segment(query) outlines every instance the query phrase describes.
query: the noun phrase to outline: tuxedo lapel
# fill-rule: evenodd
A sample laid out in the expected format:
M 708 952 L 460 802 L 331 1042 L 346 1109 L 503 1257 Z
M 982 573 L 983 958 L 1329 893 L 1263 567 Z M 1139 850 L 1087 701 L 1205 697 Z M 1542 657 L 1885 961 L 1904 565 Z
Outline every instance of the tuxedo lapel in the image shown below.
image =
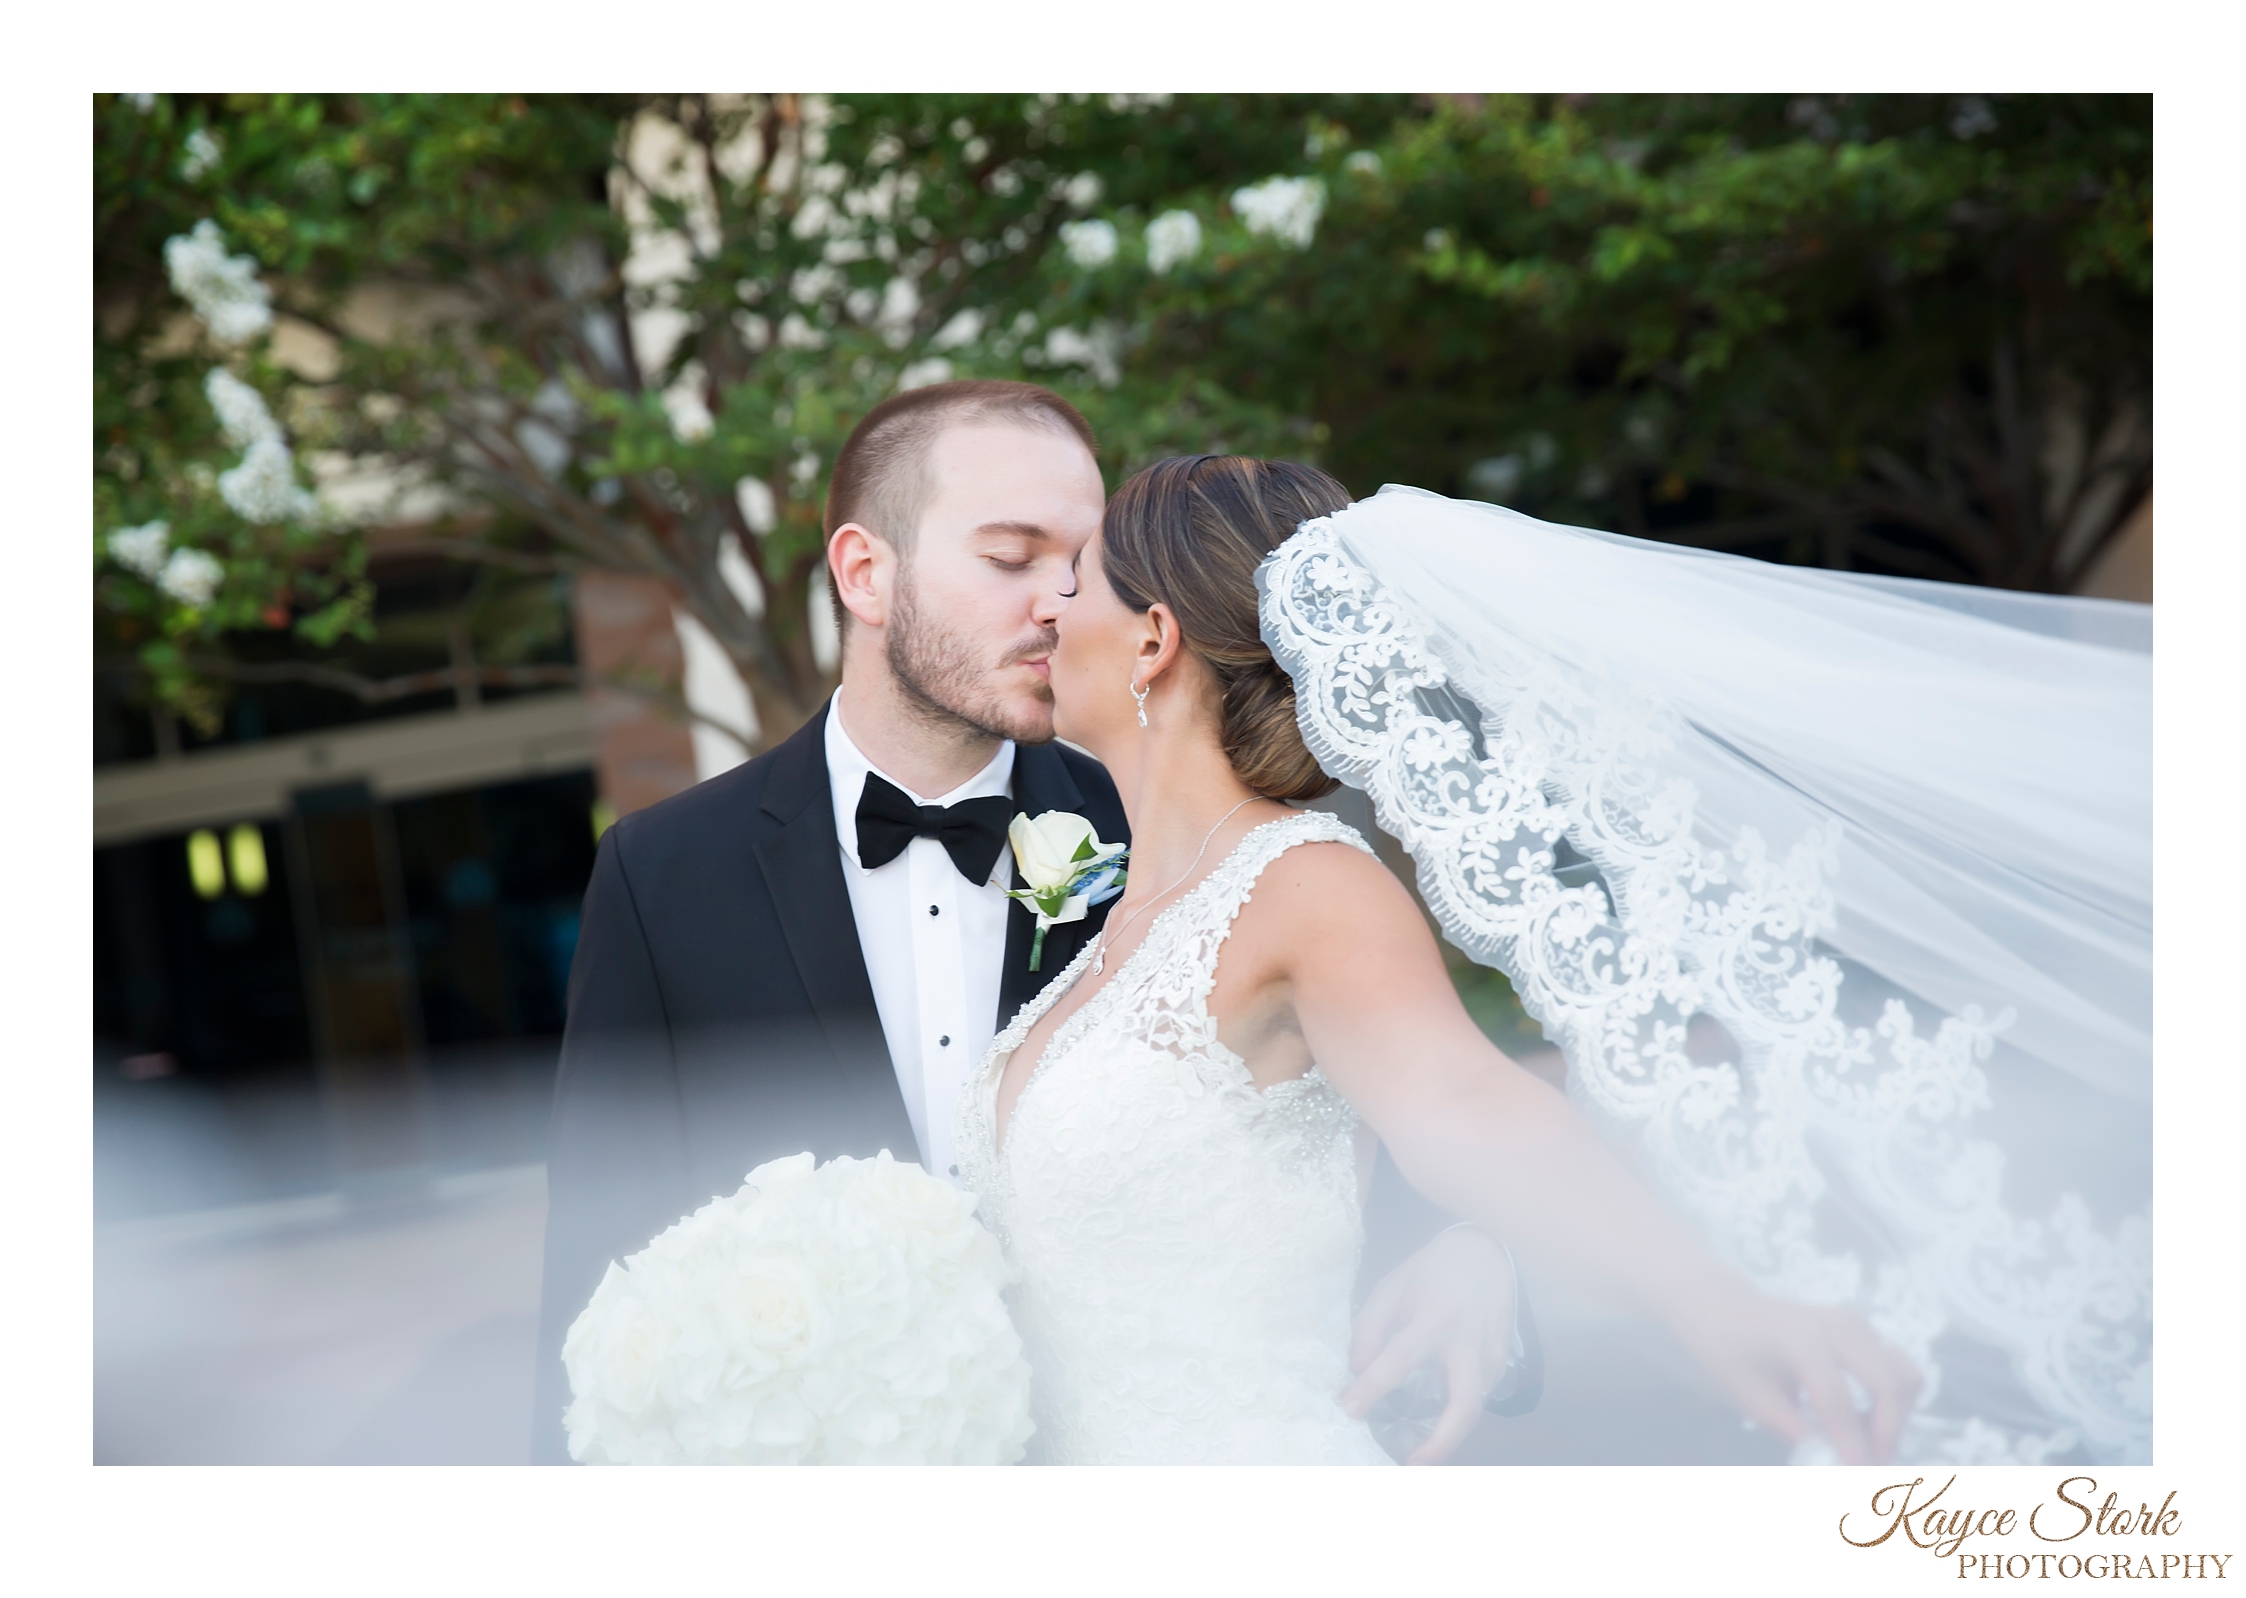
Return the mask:
M 796 970 L 836 1060 L 856 1097 L 885 1123 L 910 1126 L 883 1034 L 842 868 L 824 747 L 824 710 L 771 755 L 778 765 L 765 791 L 762 810 L 768 829 L 754 851 Z
M 1104 923 L 1108 905 L 1094 906 L 1082 921 L 1054 926 L 1047 934 L 1038 971 L 1028 969 L 1037 918 L 1034 908 L 1022 900 L 1013 900 L 1008 913 L 1006 948 L 997 1025 L 1002 1031 L 1018 1010 L 1076 957 L 1089 937 Z M 1017 745 L 1013 784 L 1016 809 L 1033 817 L 1052 811 L 1082 813 L 1086 801 L 1054 745 Z M 1009 849 L 1009 886 L 1025 887 Z M 1102 842 L 1121 841 L 1103 837 Z

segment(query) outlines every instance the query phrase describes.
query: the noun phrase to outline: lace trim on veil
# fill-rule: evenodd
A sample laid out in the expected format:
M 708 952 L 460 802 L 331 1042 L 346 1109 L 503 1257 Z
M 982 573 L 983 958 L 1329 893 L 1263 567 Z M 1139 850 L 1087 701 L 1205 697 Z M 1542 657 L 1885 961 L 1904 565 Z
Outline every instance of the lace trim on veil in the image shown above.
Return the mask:
M 2150 1459 L 2150 1221 L 2142 1214 L 2102 1232 L 2071 1193 L 2039 1222 L 2010 1214 L 2000 1196 L 2001 1152 L 1967 1130 L 1990 1101 L 1984 1062 L 2006 1018 L 1964 1008 L 1931 1028 L 1897 998 L 1867 1027 L 1842 1018 L 1843 968 L 1817 944 L 1833 920 L 1840 822 L 1808 820 L 1794 837 L 1739 826 L 1721 837 L 1668 756 L 1685 730 L 1675 715 L 1508 638 L 1474 639 L 1470 657 L 1426 634 L 1324 520 L 1309 522 L 1259 569 L 1264 638 L 1297 684 L 1300 731 L 1325 770 L 1369 795 L 1379 821 L 1415 858 L 1423 899 L 1461 950 L 1509 975 L 1526 1009 L 1566 1054 L 1570 1094 L 1612 1133 L 1634 1142 L 1656 1182 L 1700 1224 L 1718 1251 L 1768 1290 L 1804 1302 L 1853 1302 L 1928 1373 L 1928 1399 L 1903 1439 L 1906 1455 L 1980 1462 L 2032 1462 L 2074 1450 L 2131 1463 Z M 1943 1403 L 1936 1340 L 1951 1330 L 1998 1346 L 2047 1418 L 1999 1422 L 1976 1410 L 1957 1371 Z M 1731 1058 L 1711 1060 L 1687 1030 L 1702 1016 L 1729 1032 Z

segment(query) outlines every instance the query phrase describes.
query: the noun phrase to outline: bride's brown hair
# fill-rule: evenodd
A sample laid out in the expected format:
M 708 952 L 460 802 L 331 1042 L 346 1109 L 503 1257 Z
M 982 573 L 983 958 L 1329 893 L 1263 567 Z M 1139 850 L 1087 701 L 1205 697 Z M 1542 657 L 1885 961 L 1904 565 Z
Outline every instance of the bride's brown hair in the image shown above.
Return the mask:
M 1262 796 L 1291 803 L 1317 798 L 1339 786 L 1320 769 L 1297 730 L 1295 688 L 1261 638 L 1255 569 L 1305 521 L 1343 510 L 1352 501 L 1340 482 L 1311 466 L 1237 456 L 1193 456 L 1160 460 L 1129 479 L 1109 502 L 1102 525 L 1102 570 L 1119 601 L 1142 614 L 1159 600 L 1179 619 L 1183 644 L 1207 668 L 1221 695 L 1221 737 L 1225 753 L 1242 782 Z

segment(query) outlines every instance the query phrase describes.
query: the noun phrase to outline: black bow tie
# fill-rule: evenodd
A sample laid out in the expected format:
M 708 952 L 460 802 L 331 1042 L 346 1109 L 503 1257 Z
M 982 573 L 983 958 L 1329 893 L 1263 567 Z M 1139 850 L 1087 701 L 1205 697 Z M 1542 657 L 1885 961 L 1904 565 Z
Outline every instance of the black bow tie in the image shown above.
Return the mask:
M 943 844 L 961 875 L 979 886 L 988 880 L 1005 844 L 1014 803 L 1004 796 L 975 797 L 950 806 L 918 805 L 898 787 L 869 771 L 856 810 L 858 857 L 862 867 L 873 870 L 894 860 L 914 837 L 931 836 Z

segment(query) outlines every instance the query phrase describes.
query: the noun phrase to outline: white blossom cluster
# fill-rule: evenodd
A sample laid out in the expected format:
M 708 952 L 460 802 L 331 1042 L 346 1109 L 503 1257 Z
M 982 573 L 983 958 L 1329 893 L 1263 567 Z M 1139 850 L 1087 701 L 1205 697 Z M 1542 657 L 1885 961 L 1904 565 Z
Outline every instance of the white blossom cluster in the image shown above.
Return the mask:
M 1201 225 L 1194 213 L 1184 210 L 1171 210 L 1154 218 L 1146 228 L 1145 243 L 1149 268 L 1159 276 L 1197 254 L 1202 238 Z
M 180 166 L 182 176 L 189 182 L 197 182 L 217 168 L 223 156 L 223 148 L 219 140 L 207 130 L 199 128 L 189 133 L 184 143 L 184 151 Z
M 1121 336 L 1119 327 L 1105 319 L 1095 319 L 1088 328 L 1058 327 L 1049 330 L 1042 349 L 1042 357 L 1046 362 L 1058 365 L 1081 365 L 1104 387 L 1113 388 L 1121 381 Z
M 256 277 L 256 261 L 250 256 L 228 256 L 223 235 L 214 222 L 205 218 L 188 234 L 170 237 L 163 250 L 171 285 L 191 306 L 221 343 L 239 344 L 266 332 L 272 324 L 269 290 Z
M 1325 197 L 1323 182 L 1314 178 L 1274 177 L 1234 192 L 1231 206 L 1252 233 L 1272 235 L 1297 248 L 1308 248 L 1323 212 Z
M 169 549 L 169 523 L 159 519 L 139 526 L 120 529 L 109 536 L 105 545 L 110 557 L 182 604 L 198 609 L 207 607 L 215 597 L 224 574 L 222 563 L 206 552 L 192 548 Z
M 1101 218 L 1063 223 L 1059 229 L 1059 235 L 1070 262 L 1083 269 L 1097 269 L 1106 265 L 1115 257 L 1118 247 L 1118 235 L 1114 224 Z
M 953 363 L 945 356 L 935 355 L 907 364 L 899 373 L 896 388 L 899 393 L 919 387 L 949 381 L 954 373 Z
M 229 443 L 246 452 L 239 464 L 215 477 L 215 487 L 232 511 L 255 524 L 309 518 L 317 509 L 316 497 L 297 485 L 293 455 L 259 391 L 219 366 L 206 376 L 205 393 Z M 257 279 L 254 258 L 227 256 L 223 236 L 214 222 L 205 218 L 188 234 L 171 237 L 165 244 L 166 265 L 174 287 L 222 343 L 241 343 L 266 331 L 272 324 L 269 290 Z M 183 603 L 206 604 L 220 574 L 217 563 L 199 554 L 198 559 L 175 575 Z M 217 160 L 217 145 L 205 134 L 204 139 L 210 161 Z M 202 158 L 191 137 L 190 157 Z M 188 599 L 187 593 L 204 593 L 204 600 Z
M 311 517 L 316 508 L 316 498 L 296 482 L 293 455 L 260 393 L 222 367 L 213 369 L 206 378 L 205 393 L 230 444 L 246 450 L 241 463 L 217 476 L 216 487 L 228 506 L 247 521 L 264 524 Z
M 738 1193 L 705 1205 L 608 1273 L 564 1340 L 562 1355 L 574 1395 L 564 1417 L 572 1457 L 583 1463 L 1013 1463 L 1030 1437 L 1029 1368 L 1001 1295 L 1011 1276 L 996 1241 L 973 1217 L 975 1199 L 884 1153 L 871 1160 L 839 1158 L 820 1169 L 809 1152 L 759 1166 Z
M 266 524 L 306 518 L 316 510 L 315 497 L 296 483 L 292 453 L 284 443 L 268 439 L 252 443 L 240 464 L 218 475 L 216 487 L 228 506 L 248 522 Z
M 213 369 L 205 378 L 205 393 L 227 439 L 234 447 L 246 449 L 261 441 L 281 442 L 283 434 L 259 391 L 222 367 Z
M 182 548 L 172 552 L 158 580 L 161 590 L 182 604 L 195 609 L 207 608 L 215 598 L 224 574 L 223 566 L 216 558 L 199 549 Z
M 167 521 L 155 520 L 143 525 L 121 529 L 109 535 L 105 545 L 110 557 L 124 567 L 151 582 L 158 581 L 164 568 L 170 530 Z

